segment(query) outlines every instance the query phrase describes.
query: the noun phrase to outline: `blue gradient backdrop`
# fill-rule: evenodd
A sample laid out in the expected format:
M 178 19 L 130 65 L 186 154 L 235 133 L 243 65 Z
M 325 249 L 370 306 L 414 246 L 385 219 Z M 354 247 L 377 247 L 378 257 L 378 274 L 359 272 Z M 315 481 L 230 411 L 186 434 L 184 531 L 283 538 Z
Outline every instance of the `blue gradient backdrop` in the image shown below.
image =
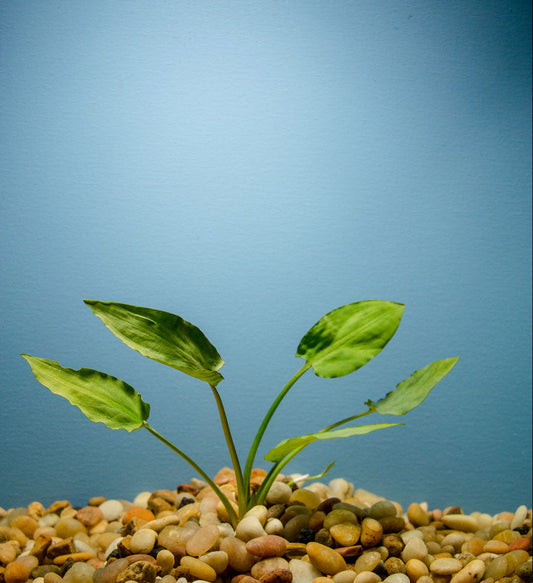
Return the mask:
M 144 431 L 129 434 L 89 422 L 78 410 L 37 384 L 19 352 L 55 359 L 70 367 L 88 366 L 119 376 L 137 388 L 152 405 L 152 423 L 213 473 L 229 462 L 208 387 L 129 351 L 82 304 L 82 297 L 151 306 L 178 313 L 204 330 L 227 363 L 221 388 L 240 453 L 244 454 L 268 404 L 300 365 L 293 357 L 300 338 L 323 313 L 348 302 L 377 297 L 407 304 L 402 326 L 384 352 L 358 373 L 333 381 L 305 375 L 272 421 L 261 454 L 283 438 L 316 429 L 361 409 L 366 398 L 379 398 L 401 380 L 436 358 L 461 355 L 460 363 L 421 407 L 404 419 L 408 425 L 341 442 L 314 444 L 290 465 L 289 471 L 317 473 L 336 458 L 332 475 L 401 502 L 427 501 L 432 508 L 461 503 L 466 511 L 496 512 L 531 503 L 531 198 L 531 6 L 526 1 L 207 1 L 5 0 L 0 4 L 2 76 L 2 278 L 0 506 L 8 507 L 61 498 L 83 505 L 92 494 L 132 499 L 140 490 L 172 487 L 195 476 L 194 471 Z

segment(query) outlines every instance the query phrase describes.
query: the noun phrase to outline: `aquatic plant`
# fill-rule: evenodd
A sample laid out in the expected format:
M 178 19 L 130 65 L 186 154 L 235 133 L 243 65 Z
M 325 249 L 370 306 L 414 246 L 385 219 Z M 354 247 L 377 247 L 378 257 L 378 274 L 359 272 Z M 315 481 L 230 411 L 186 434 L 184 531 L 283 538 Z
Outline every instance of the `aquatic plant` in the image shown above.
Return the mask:
M 402 416 L 418 406 L 436 385 L 456 364 L 458 357 L 435 361 L 415 372 L 378 401 L 366 400 L 367 410 L 345 418 L 316 432 L 283 440 L 266 454 L 264 459 L 273 464 L 260 485 L 252 488 L 252 471 L 260 444 L 273 415 L 292 386 L 311 368 L 317 376 L 329 378 L 345 376 L 357 370 L 379 354 L 395 333 L 400 323 L 404 308 L 403 304 L 378 300 L 361 301 L 342 306 L 324 315 L 304 336 L 298 345 L 296 356 L 306 361 L 279 393 L 269 408 L 254 437 L 243 469 L 237 454 L 224 406 L 217 387 L 224 377 L 219 372 L 224 362 L 215 348 L 200 329 L 177 315 L 160 310 L 112 302 L 84 300 L 110 331 L 129 347 L 143 355 L 207 383 L 214 397 L 235 474 L 237 493 L 236 501 L 230 499 L 204 470 L 189 456 L 152 427 L 148 422 L 150 406 L 132 386 L 114 376 L 88 368 L 76 370 L 62 367 L 58 362 L 23 354 L 38 381 L 79 408 L 91 421 L 103 423 L 111 429 L 124 429 L 129 432 L 144 428 L 189 463 L 210 486 L 222 502 L 234 526 L 248 509 L 263 502 L 271 486 L 283 469 L 296 455 L 313 442 L 354 436 L 403 424 L 399 423 L 381 423 L 340 427 L 370 414 Z

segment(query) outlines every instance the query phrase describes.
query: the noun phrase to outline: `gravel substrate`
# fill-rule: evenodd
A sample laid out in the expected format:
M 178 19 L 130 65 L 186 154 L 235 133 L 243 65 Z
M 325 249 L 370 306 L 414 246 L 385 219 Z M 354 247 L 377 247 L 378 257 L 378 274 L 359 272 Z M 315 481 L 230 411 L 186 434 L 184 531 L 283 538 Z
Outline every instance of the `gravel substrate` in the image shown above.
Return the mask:
M 336 479 L 326 484 L 315 482 L 301 488 L 295 486 L 292 477 L 281 477 L 271 488 L 265 504 L 251 509 L 234 529 L 229 522 L 226 511 L 207 484 L 195 479 L 174 489 L 140 493 L 133 502 L 92 497 L 84 507 L 73 507 L 67 500 L 58 500 L 46 509 L 40 502 L 8 510 L 0 508 L 0 583 L 129 583 L 133 582 L 160 583 L 378 583 L 472 583 L 483 582 L 528 583 L 532 581 L 531 536 L 532 512 L 525 506 L 493 516 L 482 512 L 465 515 L 459 506 L 442 509 L 429 509 L 425 503 L 413 503 L 407 509 L 364 490 L 357 490 L 345 479 Z M 235 494 L 235 486 L 232 471 L 225 468 L 217 474 L 215 481 L 230 498 Z M 264 473 L 254 469 L 254 481 L 260 482 Z

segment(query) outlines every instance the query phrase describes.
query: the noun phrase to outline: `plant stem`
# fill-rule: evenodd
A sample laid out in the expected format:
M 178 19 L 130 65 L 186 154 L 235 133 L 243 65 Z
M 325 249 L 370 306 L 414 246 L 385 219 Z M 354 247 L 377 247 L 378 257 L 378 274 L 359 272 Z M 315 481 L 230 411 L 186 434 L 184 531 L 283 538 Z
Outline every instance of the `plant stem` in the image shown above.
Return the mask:
M 374 412 L 375 411 L 369 410 L 362 413 L 351 416 L 335 423 L 321 430 L 320 433 L 332 430 L 342 425 L 354 420 L 358 419 Z
M 306 362 L 293 376 L 278 395 L 267 412 L 257 432 L 249 452 L 246 463 L 244 473 L 244 487 L 248 493 L 249 491 L 251 474 L 256 454 L 267 427 L 271 419 L 279 405 L 289 390 L 295 383 L 312 365 Z
M 144 420 L 143 427 L 146 429 L 159 440 L 189 463 L 207 483 L 213 490 L 223 504 L 227 511 L 234 528 L 239 520 L 229 500 L 225 495 L 204 470 L 186 454 L 160 434 Z
M 245 512 L 249 497 L 249 491 L 245 490 L 242 472 L 239 459 L 236 450 L 223 404 L 220 396 L 215 386 L 210 384 L 210 386 L 216 401 L 219 414 L 226 442 L 230 455 L 235 473 L 238 492 L 238 497 L 239 513 L 241 516 Z

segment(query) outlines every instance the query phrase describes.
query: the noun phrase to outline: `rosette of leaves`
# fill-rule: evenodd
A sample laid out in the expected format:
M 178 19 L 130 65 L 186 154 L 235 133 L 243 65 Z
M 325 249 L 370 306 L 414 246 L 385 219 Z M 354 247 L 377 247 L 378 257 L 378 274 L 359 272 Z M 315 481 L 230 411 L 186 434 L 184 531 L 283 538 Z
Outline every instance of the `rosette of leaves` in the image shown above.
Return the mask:
M 114 376 L 88 368 L 76 370 L 61 366 L 58 362 L 23 354 L 39 382 L 77 407 L 92 421 L 103 423 L 110 428 L 131 431 L 146 429 L 190 464 L 218 495 L 234 525 L 251 506 L 263 503 L 273 482 L 287 464 L 302 450 L 315 442 L 350 437 L 396 426 L 401 423 L 380 423 L 346 426 L 351 422 L 370 414 L 403 416 L 422 402 L 434 387 L 456 365 L 457 357 L 435 361 L 417 371 L 376 402 L 368 400 L 365 405 L 368 409 L 312 433 L 285 439 L 267 453 L 264 459 L 273 464 L 257 491 L 250 488 L 251 473 L 260 444 L 271 419 L 289 390 L 311 368 L 317 376 L 328 378 L 340 377 L 353 373 L 379 354 L 396 332 L 401 320 L 404 308 L 402 304 L 379 300 L 360 301 L 342 306 L 324 315 L 304 336 L 297 347 L 296 355 L 305 362 L 282 389 L 269 408 L 254 437 L 243 469 L 237 454 L 224 406 L 217 386 L 224 379 L 220 371 L 224 362 L 216 349 L 199 328 L 177 315 L 159 310 L 120 303 L 84 300 L 92 311 L 117 338 L 142 355 L 207 383 L 215 399 L 229 454 L 234 468 L 237 486 L 237 501 L 230 500 L 199 465 L 148 423 L 150 406 L 132 386 Z

